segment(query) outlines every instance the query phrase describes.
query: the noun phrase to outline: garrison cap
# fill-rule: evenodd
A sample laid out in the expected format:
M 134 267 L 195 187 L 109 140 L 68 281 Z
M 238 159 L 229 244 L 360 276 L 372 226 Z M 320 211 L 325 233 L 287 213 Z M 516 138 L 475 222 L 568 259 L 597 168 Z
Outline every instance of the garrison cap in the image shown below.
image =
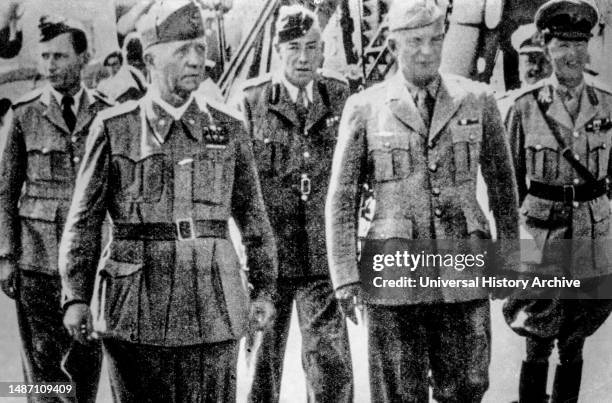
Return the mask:
M 554 37 L 566 40 L 576 40 L 578 41 L 587 40 L 592 36 L 591 31 L 599 20 L 599 12 L 595 4 L 590 0 L 549 0 L 540 7 L 536 13 L 534 21 L 538 29 L 547 37 Z
M 279 9 L 279 13 L 276 25 L 276 29 L 275 42 L 278 43 L 288 42 L 306 35 L 312 28 L 321 31 L 315 14 L 308 9 L 300 5 L 293 5 L 291 6 L 283 6 Z
M 519 54 L 536 53 L 543 53 L 542 43 L 542 39 L 534 24 L 527 24 L 521 26 L 512 34 L 511 39 L 512 46 Z
M 141 37 L 141 42 L 144 50 L 153 45 L 177 41 L 196 39 L 205 36 L 205 32 L 204 23 L 200 8 L 191 0 L 162 0 L 156 2 L 149 10 L 139 21 L 137 27 Z
M 392 31 L 406 30 L 424 27 L 446 18 L 446 10 L 437 0 L 396 0 L 391 4 L 389 12 L 389 29 Z
M 87 38 L 86 30 L 82 23 L 78 21 L 65 18 L 61 16 L 51 15 L 45 15 L 40 18 L 38 27 L 40 31 L 40 42 L 47 42 L 63 34 L 67 33 L 80 32 Z

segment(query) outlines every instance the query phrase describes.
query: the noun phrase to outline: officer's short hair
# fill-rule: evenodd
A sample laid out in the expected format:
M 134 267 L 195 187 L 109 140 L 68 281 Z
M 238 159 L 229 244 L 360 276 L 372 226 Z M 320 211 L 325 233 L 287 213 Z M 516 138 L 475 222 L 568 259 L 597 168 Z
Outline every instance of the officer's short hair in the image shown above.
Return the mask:
M 78 21 L 70 20 L 60 17 L 56 17 L 46 15 L 48 16 L 42 16 L 39 21 L 40 41 L 42 43 L 49 41 L 65 33 L 69 33 L 75 54 L 81 54 L 88 50 L 88 42 L 84 27 Z

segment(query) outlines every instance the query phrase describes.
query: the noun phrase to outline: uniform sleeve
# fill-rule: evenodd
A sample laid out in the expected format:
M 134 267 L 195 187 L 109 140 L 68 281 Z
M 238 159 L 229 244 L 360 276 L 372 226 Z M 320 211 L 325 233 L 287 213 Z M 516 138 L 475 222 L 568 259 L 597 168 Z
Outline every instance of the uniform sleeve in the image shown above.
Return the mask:
M 505 123 L 508 135 L 510 146 L 517 185 L 519 202 L 519 206 L 526 196 L 527 192 L 525 159 L 525 151 L 524 146 L 525 136 L 521 122 L 521 116 L 518 108 L 514 104 L 510 109 Z
M 495 219 L 499 239 L 516 239 L 518 235 L 518 207 L 516 179 L 509 145 L 501 119 L 500 113 L 492 96 L 488 96 L 485 100 L 484 115 L 485 126 L 484 127 L 485 135 L 483 143 L 483 150 L 480 163 L 484 179 L 488 188 L 489 203 Z
M 20 240 L 19 227 L 18 202 L 25 177 L 27 158 L 22 130 L 13 113 L 10 111 L 6 116 L 8 129 L 0 140 L 0 185 L 0 229 L 0 257 L 9 256 L 17 258 L 20 249 L 19 238 Z
M 365 174 L 365 162 L 367 154 L 365 140 L 365 127 L 362 120 L 363 112 L 356 102 L 356 97 L 352 97 L 348 100 L 343 112 L 339 128 L 338 140 L 334 154 L 330 181 L 325 210 L 326 238 L 331 279 L 335 288 L 360 281 L 357 263 L 357 239 L 359 202 L 361 194 L 359 186 Z
M 68 304 L 75 302 L 89 302 L 92 295 L 98 261 L 100 257 L 101 241 L 101 231 L 106 211 L 106 203 L 108 183 L 108 179 L 110 172 L 110 147 L 102 122 L 97 120 L 92 126 L 87 142 L 85 155 L 77 177 L 74 194 L 59 249 L 59 267 L 62 283 L 62 303 L 64 307 Z
M 250 140 L 242 126 L 238 123 L 235 131 L 238 135 L 236 147 L 236 158 L 235 177 L 232 195 L 232 214 L 241 231 L 247 255 L 247 264 L 249 268 L 249 280 L 254 288 L 254 299 L 263 294 L 273 297 L 278 271 L 277 250 L 275 238 L 266 212 Z

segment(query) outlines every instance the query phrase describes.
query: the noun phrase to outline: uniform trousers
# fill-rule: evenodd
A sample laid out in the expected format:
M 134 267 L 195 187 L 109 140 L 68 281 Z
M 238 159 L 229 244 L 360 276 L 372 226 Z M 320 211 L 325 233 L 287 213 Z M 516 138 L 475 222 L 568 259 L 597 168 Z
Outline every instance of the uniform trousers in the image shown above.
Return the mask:
M 489 385 L 488 372 L 491 348 L 490 305 L 489 300 L 476 300 L 467 302 L 422 304 L 395 306 L 368 305 L 367 312 L 371 402 L 429 403 L 429 372 L 431 371 L 433 386 L 433 396 L 439 403 L 471 403 L 480 402 Z
M 264 331 L 261 344 L 256 354 L 255 374 L 249 398 L 250 402 L 273 403 L 279 401 L 283 362 L 294 300 L 295 299 L 302 338 L 302 363 L 306 378 L 308 402 L 352 402 L 353 396 L 352 365 L 345 320 L 340 311 L 329 279 L 325 277 L 310 277 L 308 278 L 280 278 L 277 283 L 276 318 L 273 326 Z
M 94 402 L 97 394 L 102 357 L 101 349 L 98 342 L 84 347 L 74 341 L 63 325 L 63 312 L 60 305 L 61 285 L 60 277 L 26 270 L 19 270 L 18 280 L 18 294 L 16 299 L 17 315 L 22 343 L 22 359 L 24 370 L 24 378 L 27 383 L 56 382 L 75 382 L 76 397 L 50 397 L 32 396 L 27 399 L 31 402 L 42 402 L 63 401 Z M 65 360 L 65 369 L 68 373 L 62 369 L 62 360 Z
M 236 340 L 231 340 L 215 343 L 176 347 L 165 347 L 136 344 L 117 340 L 107 339 L 103 341 L 104 354 L 108 362 L 111 387 L 114 401 L 122 403 L 133 402 L 156 402 L 163 403 L 172 402 L 209 403 L 234 402 L 236 391 L 236 369 L 238 354 L 238 344 Z

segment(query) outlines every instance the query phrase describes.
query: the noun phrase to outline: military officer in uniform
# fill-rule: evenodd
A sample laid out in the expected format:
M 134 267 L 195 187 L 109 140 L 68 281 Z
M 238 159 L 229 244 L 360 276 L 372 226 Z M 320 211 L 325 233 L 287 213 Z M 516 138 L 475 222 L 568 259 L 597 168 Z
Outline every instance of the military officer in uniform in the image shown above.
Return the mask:
M 596 291 L 612 270 L 606 251 L 610 246 L 603 241 L 609 236 L 610 206 L 607 179 L 611 175 L 612 123 L 612 93 L 583 73 L 589 58 L 587 46 L 592 30 L 599 20 L 598 10 L 590 0 L 551 0 L 542 5 L 535 15 L 535 24 L 543 35 L 545 55 L 552 65 L 553 75 L 518 94 L 509 114 L 507 125 L 514 161 L 519 192 L 521 225 L 532 242 L 525 243 L 521 270 L 525 276 L 556 276 L 582 280 L 582 292 L 589 293 Z M 522 365 L 519 389 L 519 402 L 547 402 L 546 392 L 548 363 L 556 339 L 561 363 L 556 370 L 551 402 L 577 402 L 580 387 L 582 366 L 582 351 L 585 339 L 596 331 L 609 315 L 611 307 L 609 300 L 577 299 L 577 295 L 551 294 L 550 289 L 539 292 L 531 291 L 532 299 L 526 299 L 522 296 L 511 298 L 505 303 L 504 313 L 511 328 L 526 338 L 526 358 Z
M 545 78 L 549 77 L 553 71 L 549 61 L 544 55 L 543 48 L 542 39 L 534 24 L 528 24 L 519 27 L 513 34 L 511 38 L 512 44 L 519 56 L 519 76 L 521 83 L 521 87 L 532 85 Z M 501 112 L 502 118 L 506 118 L 509 110 L 521 89 L 515 89 L 503 93 L 498 99 L 498 106 Z
M 489 203 L 496 221 L 498 240 L 516 239 L 518 230 L 516 190 L 509 148 L 499 112 L 492 94 L 485 85 L 461 77 L 438 73 L 445 28 L 445 11 L 433 0 L 393 1 L 389 14 L 389 46 L 398 63 L 398 72 L 385 81 L 349 98 L 341 119 L 326 208 L 326 224 L 331 276 L 343 309 L 352 310 L 366 286 L 365 276 L 373 267 L 359 270 L 356 245 L 357 217 L 360 183 L 370 182 L 376 202 L 376 209 L 363 247 L 362 258 L 372 250 L 389 251 L 419 243 L 452 246 L 473 238 L 478 239 L 491 237 L 488 224 L 476 198 L 476 179 L 479 166 L 488 189 Z M 415 288 L 407 288 L 392 298 L 369 291 L 364 295 L 367 316 L 371 398 L 373 402 L 425 402 L 429 400 L 428 374 L 431 370 L 434 398 L 439 402 L 480 402 L 488 386 L 488 369 L 491 349 L 489 297 L 486 288 Z M 439 268 L 439 277 L 453 276 L 448 269 Z M 401 272 L 408 277 L 410 270 Z
M 203 77 L 206 55 L 205 31 L 199 8 L 191 0 L 155 2 L 139 26 L 151 82 L 147 95 L 139 101 L 126 102 L 99 115 L 90 134 L 60 248 L 60 271 L 62 278 L 65 327 L 78 339 L 95 331 L 103 340 L 104 353 L 108 361 L 114 400 L 121 402 L 154 401 L 188 401 L 227 402 L 235 400 L 236 370 L 238 342 L 251 318 L 254 326 L 266 326 L 273 314 L 272 300 L 277 269 L 275 240 L 266 215 L 251 147 L 239 114 L 233 110 L 194 94 Z M 252 300 L 228 232 L 227 221 L 232 215 L 240 227 L 247 251 Z M 106 213 L 111 219 L 112 239 L 100 257 L 99 232 Z M 94 291 L 91 313 L 88 304 Z
M 241 108 L 245 114 L 260 174 L 264 199 L 279 245 L 279 278 L 275 303 L 277 314 L 274 326 L 264 332 L 261 345 L 256 354 L 255 373 L 250 400 L 256 402 L 276 402 L 279 398 L 283 361 L 293 304 L 295 300 L 302 337 L 302 360 L 305 373 L 309 401 L 324 402 L 352 402 L 352 367 L 345 321 L 334 297 L 329 275 L 325 245 L 324 218 L 324 205 L 340 113 L 348 94 L 348 86 L 342 78 L 327 72 L 316 72 L 322 60 L 321 32 L 315 14 L 302 6 L 284 6 L 279 11 L 274 42 L 283 68 L 276 73 L 246 82 Z
M 23 363 L 26 382 L 68 382 L 68 378 L 61 368 L 61 362 L 70 349 L 72 339 L 62 325 L 63 313 L 60 306 L 60 279 L 58 269 L 58 246 L 74 187 L 77 172 L 83 157 L 87 135 L 95 115 L 110 105 L 100 95 L 83 87 L 80 80 L 81 69 L 88 63 L 88 43 L 84 28 L 77 21 L 68 21 L 58 18 L 43 17 L 40 21 L 40 73 L 48 79 L 47 85 L 26 95 L 15 104 L 8 131 L 0 147 L 0 225 L 3 229 L 0 235 L 0 267 L 3 290 L 16 301 L 18 319 L 23 349 Z M 96 394 L 101 358 L 100 347 L 94 342 L 86 346 L 75 346 L 79 351 L 69 362 L 79 401 L 94 401 Z M 79 362 L 77 357 L 87 362 Z

